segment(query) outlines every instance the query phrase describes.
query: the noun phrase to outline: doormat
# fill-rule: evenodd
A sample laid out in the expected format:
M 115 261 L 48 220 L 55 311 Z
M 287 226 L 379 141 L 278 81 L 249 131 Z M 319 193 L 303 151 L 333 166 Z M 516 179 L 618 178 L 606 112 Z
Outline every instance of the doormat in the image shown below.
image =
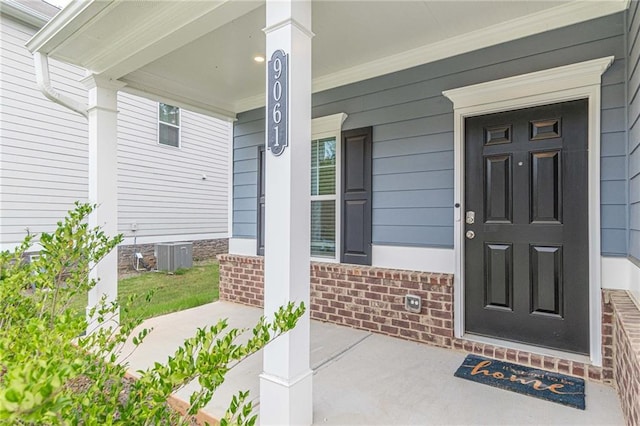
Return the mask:
M 584 410 L 585 406 L 585 383 L 583 379 L 500 361 L 469 354 L 455 373 L 454 376 L 523 394 L 532 396 Z

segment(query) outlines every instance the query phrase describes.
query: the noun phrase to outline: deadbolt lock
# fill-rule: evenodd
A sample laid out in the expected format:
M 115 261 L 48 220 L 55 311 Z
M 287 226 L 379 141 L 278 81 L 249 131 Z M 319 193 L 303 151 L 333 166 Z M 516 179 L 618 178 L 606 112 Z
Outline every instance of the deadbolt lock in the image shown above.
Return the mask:
M 474 231 L 470 230 L 466 231 L 466 235 L 465 233 L 467 239 L 473 239 L 475 238 L 475 234 Z
M 467 211 L 465 220 L 467 224 L 473 224 L 475 221 L 475 212 L 473 211 Z

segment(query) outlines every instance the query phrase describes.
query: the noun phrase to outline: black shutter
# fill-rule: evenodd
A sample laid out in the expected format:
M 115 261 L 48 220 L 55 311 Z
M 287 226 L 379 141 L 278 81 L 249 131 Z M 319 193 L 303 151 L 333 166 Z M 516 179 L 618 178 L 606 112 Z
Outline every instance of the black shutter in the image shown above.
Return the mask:
M 342 242 L 341 262 L 345 263 L 371 265 L 372 214 L 372 127 L 358 129 L 342 132 L 342 224 L 341 228 Z
M 265 227 L 265 149 L 264 145 L 258 146 L 258 156 L 257 203 L 257 230 L 256 234 L 257 242 L 257 255 L 264 255 Z

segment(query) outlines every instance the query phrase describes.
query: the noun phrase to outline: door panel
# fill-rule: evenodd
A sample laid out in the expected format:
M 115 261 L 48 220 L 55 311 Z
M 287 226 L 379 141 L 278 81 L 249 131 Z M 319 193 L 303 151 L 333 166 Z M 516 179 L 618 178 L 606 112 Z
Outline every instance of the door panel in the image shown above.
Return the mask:
M 501 155 L 499 156 L 490 156 L 485 158 L 485 171 L 484 175 L 486 200 L 485 205 L 485 222 L 490 223 L 511 223 L 512 212 L 511 165 L 511 155 Z
M 560 151 L 554 151 L 550 152 L 537 152 L 531 154 L 531 168 L 532 170 L 530 194 L 531 192 L 531 223 L 541 223 L 543 222 L 561 224 L 562 196 L 562 164 Z
M 513 307 L 512 295 L 513 293 L 513 254 L 512 245 L 508 244 L 486 244 L 485 247 L 485 306 L 489 308 L 507 309 L 512 311 Z
M 465 224 L 465 231 L 473 231 L 475 237 L 465 239 L 465 327 L 467 332 L 578 353 L 588 354 L 589 348 L 588 218 L 587 177 L 587 100 L 576 101 L 468 118 L 465 122 L 465 212 L 475 212 L 474 220 Z
M 562 247 L 530 246 L 530 252 L 532 297 L 532 303 L 531 312 L 540 314 L 555 315 L 561 318 L 563 314 L 563 298 Z

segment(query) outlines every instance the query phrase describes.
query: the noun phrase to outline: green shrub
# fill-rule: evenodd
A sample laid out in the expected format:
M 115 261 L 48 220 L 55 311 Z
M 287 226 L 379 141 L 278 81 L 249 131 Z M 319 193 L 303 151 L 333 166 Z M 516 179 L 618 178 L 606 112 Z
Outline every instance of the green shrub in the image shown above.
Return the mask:
M 86 319 L 69 308 L 69 302 L 76 294 L 85 294 L 97 284 L 88 277 L 91 268 L 122 241 L 121 235 L 111 239 L 98 228 L 90 228 L 85 221 L 95 206 L 78 203 L 52 234 L 44 233 L 40 236 L 40 257 L 30 263 L 24 261 L 24 254 L 32 248 L 34 237 L 29 234 L 20 246 L 12 252 L 0 252 L 0 424 L 37 425 L 188 424 L 190 416 L 207 404 L 233 364 L 260 349 L 276 337 L 293 328 L 304 311 L 304 306 L 289 305 L 280 309 L 271 322 L 262 318 L 252 331 L 250 339 L 242 345 L 236 340 L 245 330 L 229 329 L 226 320 L 196 332 L 164 363 L 156 363 L 152 368 L 141 372 L 138 381 L 125 380 L 126 365 L 117 362 L 124 344 L 129 338 L 137 347 L 150 331 L 144 329 L 133 334 L 141 320 L 130 320 L 115 327 L 109 322 L 127 305 L 104 299 L 87 313 L 95 324 L 88 324 Z M 256 418 L 252 411 L 251 403 L 246 403 L 247 392 L 239 392 L 233 399 L 222 424 L 253 424 Z M 196 379 L 202 387 L 191 395 L 187 416 L 183 417 L 166 404 L 168 396 Z M 97 330 L 84 336 L 86 328 Z

